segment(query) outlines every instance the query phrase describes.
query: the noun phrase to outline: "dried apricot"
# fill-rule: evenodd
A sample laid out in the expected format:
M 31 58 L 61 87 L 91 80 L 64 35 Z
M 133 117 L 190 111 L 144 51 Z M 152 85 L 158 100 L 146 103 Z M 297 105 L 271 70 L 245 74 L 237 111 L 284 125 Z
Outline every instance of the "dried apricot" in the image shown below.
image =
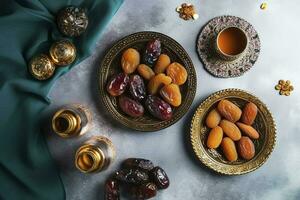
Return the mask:
M 148 66 L 144 64 L 140 64 L 139 66 L 138 64 L 137 70 L 138 72 L 144 79 L 149 80 L 154 76 L 155 76 L 155 74 L 152 69 Z
M 173 83 L 178 84 L 176 85 L 181 85 L 185 83 L 187 79 L 187 72 L 185 68 L 180 64 L 176 62 L 173 62 L 168 66 L 166 70 L 166 74 L 172 78 Z
M 169 56 L 165 54 L 161 54 L 158 58 L 158 59 L 155 66 L 154 71 L 156 74 L 163 73 L 170 64 L 171 60 L 170 62 L 170 58 Z
M 121 60 L 121 65 L 123 70 L 126 74 L 130 74 L 134 72 L 139 64 L 140 64 L 140 55 L 138 51 L 132 48 L 130 48 L 123 52 Z
M 206 118 L 206 123 L 207 127 L 212 128 L 213 128 L 219 125 L 219 124 L 221 120 L 221 116 L 217 110 L 216 109 L 212 109 L 214 110 L 211 110 Z
M 178 107 L 181 103 L 181 94 L 179 86 L 175 84 L 171 83 L 172 84 L 166 85 L 160 90 L 160 94 L 165 101 L 175 107 Z
M 172 79 L 168 76 L 164 75 L 166 74 L 161 73 L 151 78 L 148 84 L 148 90 L 149 94 L 153 94 L 152 95 L 157 93 L 164 85 L 169 85 L 172 81 Z

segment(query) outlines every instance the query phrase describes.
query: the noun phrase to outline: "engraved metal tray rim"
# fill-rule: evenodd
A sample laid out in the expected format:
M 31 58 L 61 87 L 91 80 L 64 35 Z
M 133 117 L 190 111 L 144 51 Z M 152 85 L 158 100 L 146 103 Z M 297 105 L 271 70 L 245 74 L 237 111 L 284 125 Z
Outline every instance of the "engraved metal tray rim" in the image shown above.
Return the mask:
M 267 106 L 257 97 L 250 93 L 240 89 L 231 88 L 227 89 L 221 90 L 212 94 L 203 101 L 198 107 L 194 115 L 191 123 L 190 134 L 190 139 L 192 146 L 194 152 L 199 160 L 207 167 L 221 174 L 226 175 L 239 175 L 251 172 L 257 169 L 264 164 L 269 157 L 273 150 L 276 142 L 276 126 L 272 115 Z M 258 107 L 259 112 L 263 115 L 263 119 L 266 126 L 266 134 L 262 149 L 258 152 L 252 160 L 236 164 L 227 163 L 223 163 L 218 161 L 211 156 L 207 151 L 207 147 L 203 146 L 200 138 L 201 130 L 200 132 L 201 122 L 207 113 L 213 105 L 221 99 L 225 98 L 238 98 L 255 103 Z

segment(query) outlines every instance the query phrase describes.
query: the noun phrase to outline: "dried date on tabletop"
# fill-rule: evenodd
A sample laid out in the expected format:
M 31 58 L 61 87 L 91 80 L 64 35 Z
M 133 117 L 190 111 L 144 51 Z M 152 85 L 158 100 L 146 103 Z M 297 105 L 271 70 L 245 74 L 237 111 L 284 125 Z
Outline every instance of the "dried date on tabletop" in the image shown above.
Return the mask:
M 149 160 L 140 158 L 129 158 L 124 161 L 123 160 L 122 167 L 125 168 L 139 168 L 143 170 L 149 171 L 153 169 L 154 168 L 154 164 Z
M 120 193 L 119 184 L 116 180 L 112 179 L 108 179 L 105 183 L 104 198 L 106 200 L 119 200 L 120 198 Z
M 195 20 L 199 18 L 199 16 L 196 12 L 194 5 L 185 3 L 182 4 L 176 8 L 176 10 L 179 14 L 179 17 L 185 20 L 195 19 L 193 20 Z
M 121 169 L 115 173 L 114 178 L 123 183 L 130 184 L 137 184 L 137 185 L 145 183 L 149 181 L 149 177 L 147 173 L 142 170 L 138 169 Z
M 142 200 L 149 199 L 156 196 L 157 192 L 157 187 L 154 183 L 148 182 L 150 183 L 146 183 L 139 186 L 131 186 L 129 192 L 132 198 L 138 200 Z
M 112 200 L 119 199 L 120 192 L 124 192 L 124 194 L 129 194 L 130 199 L 134 199 L 141 200 L 149 199 L 157 195 L 157 189 L 166 189 L 169 185 L 169 179 L 166 173 L 162 168 L 158 167 L 154 167 L 154 164 L 149 160 L 141 158 L 128 158 L 122 162 L 121 169 L 113 174 L 105 183 L 105 200 Z M 119 183 L 121 187 L 121 191 L 119 188 Z
M 155 166 L 155 168 L 151 170 L 150 175 L 151 180 L 154 182 L 159 189 L 165 189 L 169 187 L 170 182 L 168 177 L 166 173 L 162 168 L 157 166 L 156 168 Z

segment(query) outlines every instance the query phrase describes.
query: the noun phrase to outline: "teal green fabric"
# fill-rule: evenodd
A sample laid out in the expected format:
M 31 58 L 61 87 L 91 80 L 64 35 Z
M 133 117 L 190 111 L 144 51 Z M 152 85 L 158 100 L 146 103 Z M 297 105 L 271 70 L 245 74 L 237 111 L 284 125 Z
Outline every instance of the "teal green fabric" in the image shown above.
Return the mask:
M 66 198 L 63 184 L 60 177 L 58 168 L 52 159 L 48 151 L 46 142 L 43 134 L 41 130 L 41 121 L 42 113 L 50 103 L 47 95 L 53 84 L 59 77 L 85 58 L 91 53 L 101 32 L 117 10 L 123 1 L 121 0 L 15 0 L 1 0 L 0 13 L 0 200 L 29 200 L 33 199 L 42 200 L 61 200 Z M 27 63 L 33 55 L 47 51 L 52 42 L 62 37 L 57 28 L 55 21 L 55 16 L 58 10 L 68 5 L 80 6 L 87 9 L 89 20 L 89 24 L 87 30 L 82 36 L 72 39 L 78 51 L 76 62 L 71 66 L 57 69 L 53 77 L 45 81 L 38 81 L 32 78 L 27 69 Z

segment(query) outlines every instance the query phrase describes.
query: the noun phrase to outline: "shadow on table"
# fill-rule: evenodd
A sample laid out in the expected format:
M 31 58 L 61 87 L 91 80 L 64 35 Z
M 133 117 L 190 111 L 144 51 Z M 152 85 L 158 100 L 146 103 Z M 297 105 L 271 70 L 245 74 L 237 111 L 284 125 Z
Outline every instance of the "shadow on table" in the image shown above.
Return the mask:
M 55 109 L 48 110 L 42 115 L 41 121 L 41 125 L 42 133 L 45 135 L 46 141 L 50 150 L 51 155 L 58 165 L 59 169 L 63 172 L 67 172 L 74 171 L 75 169 L 73 162 L 74 164 L 73 158 L 74 160 L 74 153 L 77 147 L 81 142 L 82 141 L 76 138 L 69 138 L 67 143 L 66 139 L 62 138 L 56 134 L 53 130 L 51 125 L 52 123 L 52 118 L 54 114 L 57 110 Z

